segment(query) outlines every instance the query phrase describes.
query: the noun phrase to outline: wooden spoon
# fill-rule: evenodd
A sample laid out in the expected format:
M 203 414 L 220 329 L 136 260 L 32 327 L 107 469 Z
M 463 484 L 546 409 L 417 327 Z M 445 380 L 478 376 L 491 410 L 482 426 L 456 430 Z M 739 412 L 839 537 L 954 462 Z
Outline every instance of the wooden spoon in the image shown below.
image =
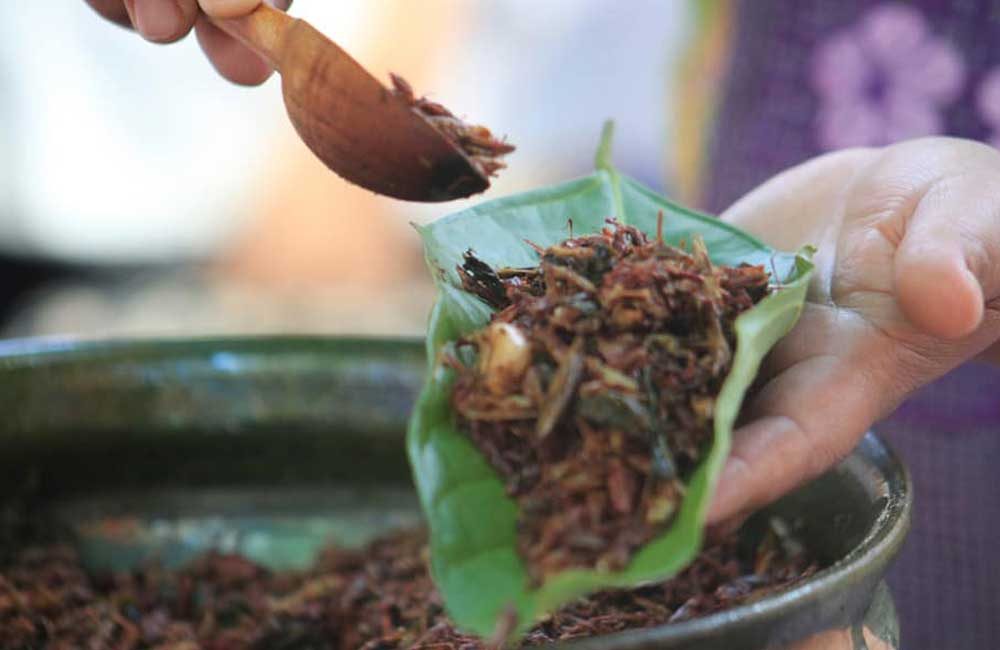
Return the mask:
M 309 24 L 262 3 L 255 11 L 245 17 L 213 20 L 215 24 L 262 56 L 281 74 L 283 97 L 289 117 L 304 143 L 333 171 L 349 181 L 380 194 L 411 201 L 446 201 L 469 196 L 489 188 L 489 181 L 454 142 L 437 130 L 402 97 L 388 90 L 342 49 Z

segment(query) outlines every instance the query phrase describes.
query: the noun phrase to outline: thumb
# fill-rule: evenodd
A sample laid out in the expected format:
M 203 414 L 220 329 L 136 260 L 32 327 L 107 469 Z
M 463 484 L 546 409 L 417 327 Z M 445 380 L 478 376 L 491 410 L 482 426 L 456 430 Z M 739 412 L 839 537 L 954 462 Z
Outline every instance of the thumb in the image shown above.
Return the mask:
M 195 26 L 196 36 L 201 47 L 218 72 L 224 77 L 235 83 L 243 85 L 260 85 L 272 75 L 273 69 L 269 63 L 217 26 L 212 20 L 238 18 L 249 14 L 262 4 L 262 0 L 198 0 L 203 13 L 199 18 Z M 283 11 L 288 9 L 292 0 L 268 0 L 266 3 Z
M 964 338 L 979 329 L 983 321 L 985 304 L 1000 295 L 1000 183 L 995 172 L 989 175 L 976 173 L 944 178 L 932 185 L 916 205 L 893 259 L 894 286 L 900 307 L 912 324 L 927 334 L 948 340 Z
M 207 15 L 214 18 L 233 18 L 249 14 L 259 6 L 264 0 L 197 0 L 201 10 Z M 292 3 L 292 0 L 266 0 L 269 4 L 283 11 L 287 11 Z
M 202 10 L 208 15 L 214 18 L 232 18 L 248 14 L 261 4 L 261 0 L 199 0 L 199 4 Z

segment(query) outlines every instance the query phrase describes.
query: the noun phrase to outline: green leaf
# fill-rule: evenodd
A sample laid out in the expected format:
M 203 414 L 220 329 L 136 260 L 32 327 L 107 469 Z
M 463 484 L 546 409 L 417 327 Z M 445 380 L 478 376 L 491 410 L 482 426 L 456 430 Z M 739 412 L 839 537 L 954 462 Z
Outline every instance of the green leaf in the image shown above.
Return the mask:
M 716 219 L 679 206 L 617 172 L 610 163 L 610 125 L 606 129 L 596 161 L 598 169 L 592 176 L 482 204 L 420 228 L 427 260 L 440 292 L 428 324 L 428 377 L 409 423 L 407 448 L 422 506 L 429 523 L 432 572 L 450 617 L 461 627 L 486 637 L 494 631 L 499 616 L 513 605 L 522 632 L 543 614 L 576 597 L 603 588 L 629 586 L 670 577 L 696 557 L 702 541 L 704 519 L 719 471 L 728 453 L 732 428 L 745 394 L 768 350 L 792 328 L 800 313 L 813 267 L 810 248 L 798 254 L 774 251 L 756 239 Z M 516 550 L 517 503 L 506 494 L 500 477 L 456 425 L 449 403 L 454 373 L 437 362 L 442 345 L 487 324 L 492 311 L 483 301 L 463 291 L 455 269 L 469 248 L 490 265 L 525 266 L 537 264 L 537 255 L 525 240 L 545 247 L 569 237 L 568 218 L 575 236 L 599 231 L 610 216 L 655 235 L 658 212 L 664 213 L 664 238 L 674 243 L 701 234 L 715 263 L 733 265 L 745 262 L 768 265 L 782 287 L 735 321 L 737 346 L 731 370 L 723 385 L 716 407 L 713 445 L 692 476 L 680 511 L 669 529 L 638 551 L 624 571 L 569 570 L 550 578 L 537 589 L 530 589 L 526 569 Z

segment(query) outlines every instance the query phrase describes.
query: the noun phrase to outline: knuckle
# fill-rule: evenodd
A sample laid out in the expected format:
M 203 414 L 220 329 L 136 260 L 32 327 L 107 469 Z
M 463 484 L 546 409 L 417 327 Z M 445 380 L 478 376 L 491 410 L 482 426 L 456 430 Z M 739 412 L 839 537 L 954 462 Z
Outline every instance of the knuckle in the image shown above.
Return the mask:
M 131 28 L 132 24 L 126 7 L 122 0 L 86 0 L 88 5 L 104 18 L 121 26 Z
M 838 436 L 820 432 L 811 427 L 807 426 L 793 418 L 789 417 L 788 435 L 796 439 L 793 449 L 797 452 L 798 486 L 821 475 L 842 460 L 853 446 L 853 441 L 846 444 Z

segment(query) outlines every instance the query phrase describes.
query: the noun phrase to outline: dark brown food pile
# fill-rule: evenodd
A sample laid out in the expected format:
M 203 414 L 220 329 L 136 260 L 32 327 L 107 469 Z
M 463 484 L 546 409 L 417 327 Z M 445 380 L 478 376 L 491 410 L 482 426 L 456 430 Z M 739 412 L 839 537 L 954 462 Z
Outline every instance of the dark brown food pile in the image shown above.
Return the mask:
M 501 158 L 515 150 L 515 146 L 496 138 L 486 126 L 469 124 L 458 118 L 442 105 L 423 97 L 417 98 L 410 84 L 399 75 L 390 74 L 394 92 L 403 98 L 440 132 L 456 144 L 469 158 L 483 176 L 488 177 L 496 176 L 498 171 L 506 167 Z
M 428 575 L 426 540 L 423 530 L 412 530 L 381 538 L 362 551 L 328 549 L 307 573 L 273 573 L 235 555 L 207 555 L 180 571 L 167 571 L 153 566 L 137 572 L 94 578 L 85 575 L 71 549 L 63 546 L 38 547 L 23 551 L 15 562 L 0 572 L 0 648 L 7 650 L 354 650 L 475 650 L 488 647 L 476 638 L 456 632 L 443 613 L 441 602 Z M 690 567 L 673 580 L 629 591 L 608 591 L 571 603 L 536 626 L 523 641 L 526 646 L 645 627 L 692 618 L 753 599 L 811 574 L 817 567 L 783 525 L 776 521 L 753 552 L 740 559 L 735 537 L 704 551 Z
M 465 288 L 497 309 L 489 326 L 458 343 L 446 359 L 458 371 L 452 401 L 462 426 L 502 477 L 519 506 L 519 550 L 536 582 L 570 566 L 620 570 L 636 549 L 667 527 L 683 498 L 685 481 L 711 440 L 714 402 L 732 361 L 734 319 L 768 294 L 768 276 L 763 266 L 713 266 L 701 239 L 693 240 L 690 251 L 650 239 L 638 229 L 611 221 L 601 234 L 570 239 L 539 252 L 541 259 L 537 268 L 495 270 L 469 252 L 459 270 Z

